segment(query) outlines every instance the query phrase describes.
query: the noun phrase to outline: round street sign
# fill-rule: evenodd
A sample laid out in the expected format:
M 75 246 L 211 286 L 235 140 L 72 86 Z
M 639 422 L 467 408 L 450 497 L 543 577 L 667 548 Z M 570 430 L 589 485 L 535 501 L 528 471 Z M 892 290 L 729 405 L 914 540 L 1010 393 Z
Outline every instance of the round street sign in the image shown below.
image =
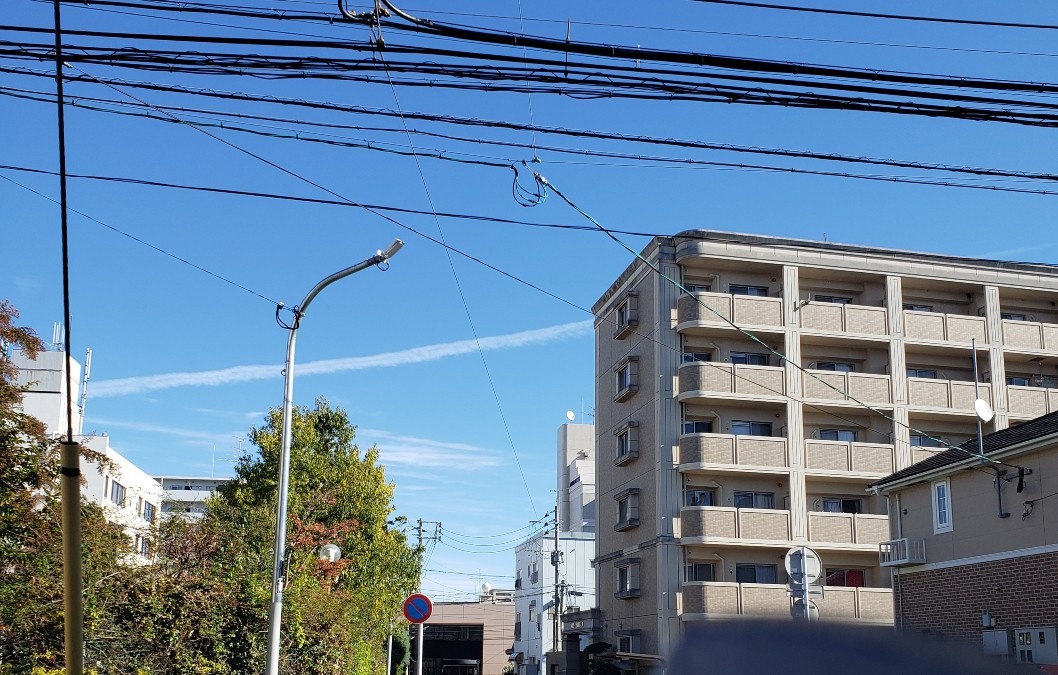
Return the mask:
M 403 615 L 409 622 L 417 624 L 422 623 L 429 619 L 432 613 L 432 603 L 428 597 L 422 594 L 416 593 L 407 597 L 403 604 Z
M 822 566 L 818 554 L 810 548 L 797 546 L 790 549 L 785 556 L 785 569 L 795 583 L 810 584 L 818 579 L 822 572 Z

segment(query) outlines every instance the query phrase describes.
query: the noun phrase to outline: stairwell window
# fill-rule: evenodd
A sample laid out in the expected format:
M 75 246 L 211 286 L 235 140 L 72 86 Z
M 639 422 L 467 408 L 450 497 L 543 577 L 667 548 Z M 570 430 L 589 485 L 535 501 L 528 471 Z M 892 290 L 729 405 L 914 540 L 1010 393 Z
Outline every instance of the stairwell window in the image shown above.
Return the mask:
M 620 598 L 627 598 L 638 597 L 640 593 L 639 585 L 640 567 L 640 562 L 639 558 L 630 558 L 615 563 L 615 597 Z
M 951 505 L 950 484 L 948 479 L 932 482 L 932 499 L 934 532 L 937 534 L 942 533 L 953 531 Z
M 638 422 L 631 421 L 618 429 L 615 433 L 615 449 L 614 466 L 620 466 L 635 460 L 638 456 Z
M 619 364 L 615 371 L 615 402 L 621 402 L 626 400 L 632 396 L 638 389 L 638 357 L 628 357 Z
M 615 496 L 617 511 L 617 521 L 614 527 L 614 531 L 625 531 L 639 526 L 639 492 L 638 488 L 630 488 Z

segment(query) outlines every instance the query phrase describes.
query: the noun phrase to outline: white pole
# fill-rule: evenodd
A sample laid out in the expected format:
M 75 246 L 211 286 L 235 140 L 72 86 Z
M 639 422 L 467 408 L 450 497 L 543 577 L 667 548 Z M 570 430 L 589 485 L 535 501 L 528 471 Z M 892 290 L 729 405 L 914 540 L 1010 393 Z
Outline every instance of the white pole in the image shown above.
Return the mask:
M 392 652 L 393 636 L 391 631 L 388 637 L 387 650 L 387 660 L 386 675 L 391 675 L 392 671 Z
M 417 623 L 418 630 L 416 668 L 416 675 L 422 675 L 423 669 L 423 649 L 424 637 L 423 639 L 424 632 L 423 623 Z

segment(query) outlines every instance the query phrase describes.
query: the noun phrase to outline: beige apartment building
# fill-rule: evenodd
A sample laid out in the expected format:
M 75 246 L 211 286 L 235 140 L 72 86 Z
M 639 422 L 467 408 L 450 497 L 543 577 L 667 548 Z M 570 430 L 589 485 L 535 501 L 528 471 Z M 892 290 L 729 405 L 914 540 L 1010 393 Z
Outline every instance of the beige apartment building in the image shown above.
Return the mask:
M 597 580 L 602 638 L 616 646 L 619 657 L 645 671 L 659 669 L 687 623 L 734 617 L 791 617 L 783 555 L 793 546 L 810 545 L 822 561 L 824 594 L 814 601 L 820 620 L 886 625 L 893 622 L 891 570 L 879 564 L 879 544 L 890 539 L 886 500 L 867 491 L 867 485 L 976 436 L 975 397 L 989 401 L 997 412 L 986 433 L 1058 409 L 1058 266 L 990 261 L 763 236 L 694 230 L 652 240 L 642 254 L 651 265 L 635 260 L 596 303 Z M 980 383 L 974 387 L 974 343 Z

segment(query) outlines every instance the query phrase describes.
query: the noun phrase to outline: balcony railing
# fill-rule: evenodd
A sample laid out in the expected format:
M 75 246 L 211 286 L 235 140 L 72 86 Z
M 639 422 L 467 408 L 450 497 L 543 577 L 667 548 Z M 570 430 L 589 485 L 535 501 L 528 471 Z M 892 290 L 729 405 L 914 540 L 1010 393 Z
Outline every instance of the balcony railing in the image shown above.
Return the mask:
M 886 309 L 882 307 L 874 307 L 850 304 L 818 303 L 803 304 L 798 311 L 802 329 L 882 336 L 888 335 Z
M 805 457 L 806 467 L 809 471 L 854 472 L 887 475 L 895 471 L 894 446 L 889 444 L 878 444 L 807 439 L 805 443 Z
M 1018 386 L 1011 385 L 1007 387 L 1008 407 L 1010 413 L 1015 415 L 1029 417 L 1037 417 L 1058 410 L 1058 389 Z
M 844 544 L 859 544 L 875 546 L 889 538 L 888 515 L 819 512 L 809 512 L 809 537 L 812 542 Z
M 706 616 L 790 616 L 790 599 L 785 585 L 773 584 L 742 584 L 726 582 L 686 582 L 681 587 L 681 614 L 686 621 Z M 887 588 L 863 588 L 824 586 L 824 597 L 812 599 L 819 611 L 819 619 L 826 621 L 860 621 L 876 623 L 891 623 L 893 619 L 892 590 Z
M 714 464 L 738 466 L 788 467 L 787 442 L 785 438 L 753 436 L 736 436 L 728 434 L 711 434 L 692 434 L 681 437 L 679 443 L 679 461 L 680 465 L 699 464 Z
M 882 567 L 898 567 L 926 563 L 925 539 L 914 539 L 902 538 L 879 543 L 879 562 Z
M 974 411 L 975 391 L 974 382 L 908 377 L 908 396 L 909 404 L 913 407 L 942 408 L 970 412 Z M 980 397 L 991 403 L 991 393 L 989 385 L 983 383 L 978 386 Z
M 738 365 L 727 363 L 704 363 L 691 362 L 681 366 L 679 370 L 679 394 L 697 391 L 750 395 L 785 396 L 784 368 L 768 366 Z
M 1002 320 L 1004 346 L 1034 350 L 1058 351 L 1058 325 L 1054 324 L 1025 321 Z
M 772 326 L 779 327 L 783 325 L 782 299 L 778 298 L 707 292 L 680 296 L 677 305 L 677 323 L 699 322 L 729 325 L 726 319 L 740 326 Z
M 723 507 L 686 507 L 681 510 L 681 530 L 680 535 L 683 539 L 698 538 L 705 540 L 716 539 L 735 539 L 786 542 L 790 541 L 790 512 L 785 510 L 771 509 L 758 509 Z
M 861 373 L 812 370 L 802 375 L 805 398 L 834 401 L 846 401 L 851 398 L 861 402 L 877 404 L 889 404 L 892 400 L 890 379 L 888 375 Z
M 954 342 L 968 344 L 975 339 L 979 345 L 987 342 L 986 321 L 984 317 L 904 310 L 904 336 L 910 339 Z

